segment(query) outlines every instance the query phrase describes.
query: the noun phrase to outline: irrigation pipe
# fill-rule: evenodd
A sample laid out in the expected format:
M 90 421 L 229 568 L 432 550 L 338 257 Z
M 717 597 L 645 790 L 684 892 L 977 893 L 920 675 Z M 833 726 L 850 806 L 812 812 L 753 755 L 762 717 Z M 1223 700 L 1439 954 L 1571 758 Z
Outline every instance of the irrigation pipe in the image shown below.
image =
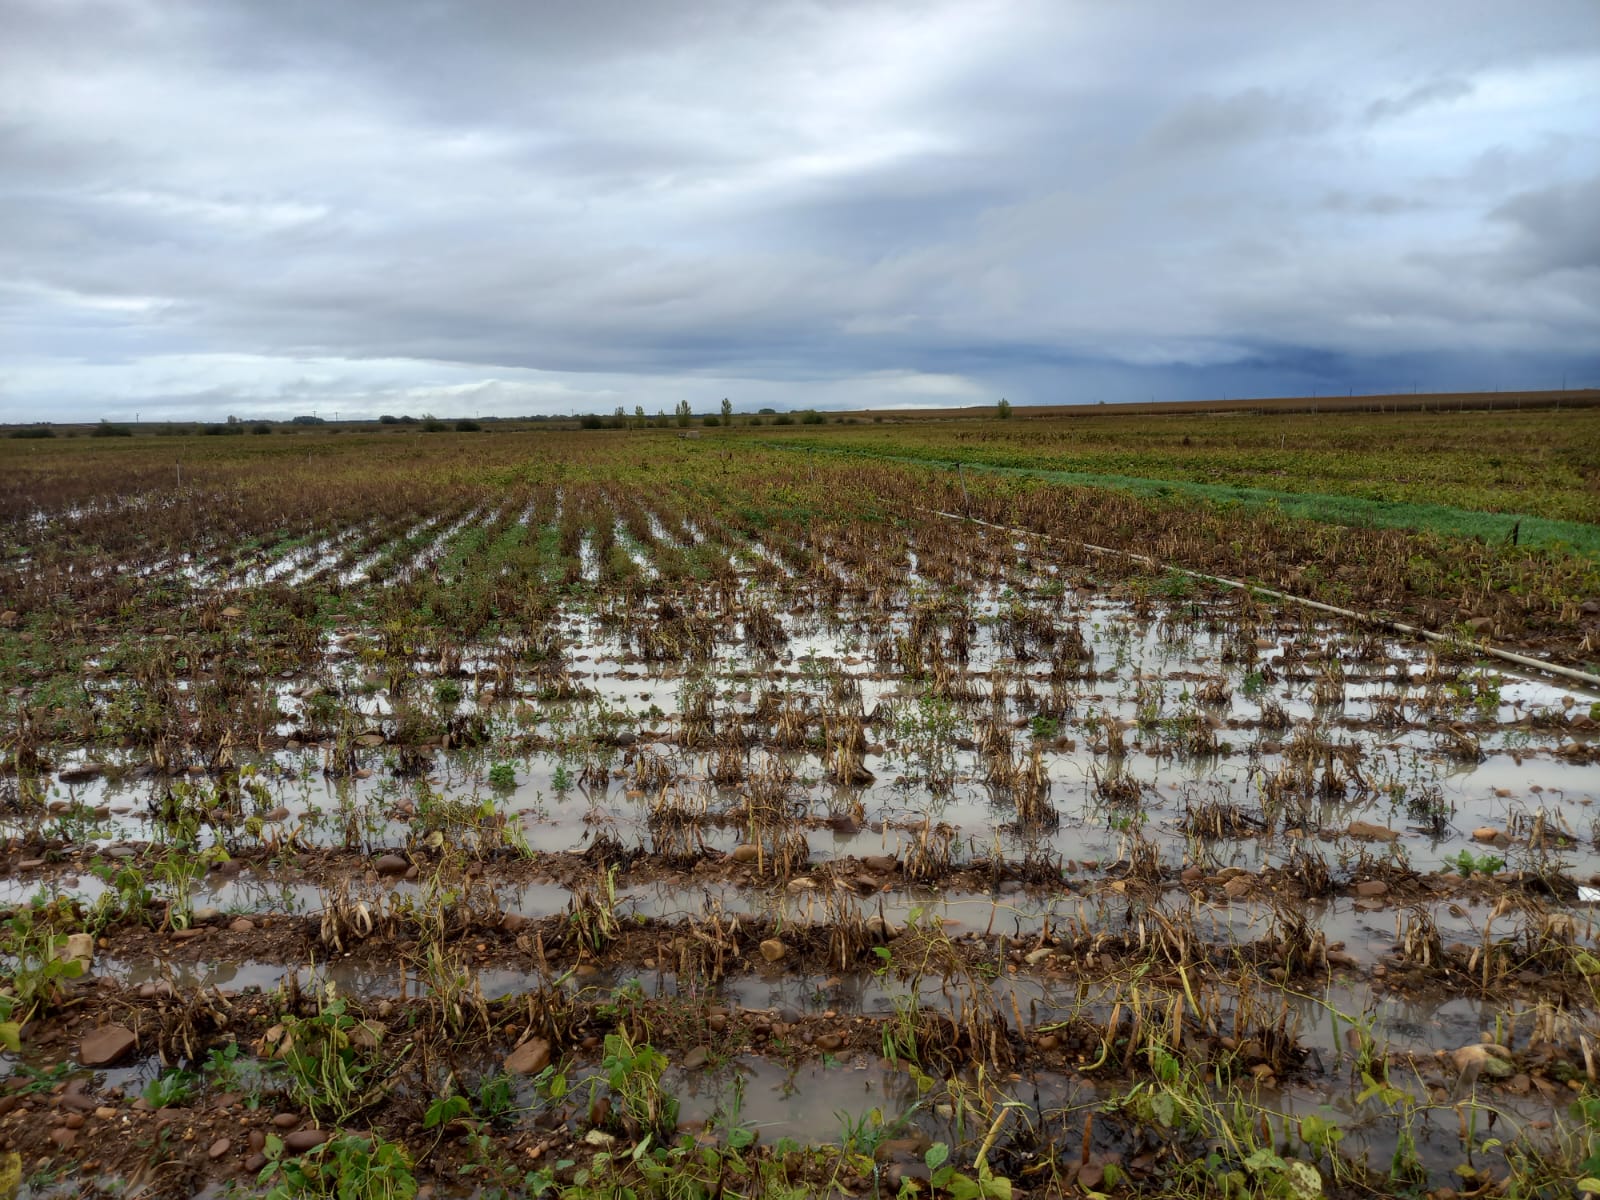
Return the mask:
M 917 506 L 912 506 L 918 511 L 953 520 L 968 522 L 1014 535 L 1040 538 L 1048 542 L 1069 542 L 1093 553 L 1136 561 L 1157 570 L 1165 568 L 1192 578 L 1290 603 L 1428 641 L 1468 647 L 1477 652 L 1533 670 L 1564 678 L 1600 691 L 1600 676 L 1548 662 L 1481 642 L 1477 642 L 1293 595 L 1282 591 L 1159 562 L 1150 556 L 1025 529 L 1000 525 L 962 514 Z

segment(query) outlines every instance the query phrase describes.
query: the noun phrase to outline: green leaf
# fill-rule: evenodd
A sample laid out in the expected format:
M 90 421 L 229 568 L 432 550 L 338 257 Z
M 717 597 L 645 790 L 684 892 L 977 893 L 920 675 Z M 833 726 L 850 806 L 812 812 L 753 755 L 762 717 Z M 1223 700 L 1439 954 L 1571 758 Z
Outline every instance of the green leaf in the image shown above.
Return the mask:
M 11 1052 L 15 1053 L 20 1052 L 21 1047 L 20 1040 L 20 1024 L 16 1022 L 5 1022 L 0 1024 L 0 1045 Z
M 949 1146 L 942 1142 L 935 1142 L 925 1151 L 924 1160 L 930 1171 L 936 1171 L 948 1160 L 950 1152 Z

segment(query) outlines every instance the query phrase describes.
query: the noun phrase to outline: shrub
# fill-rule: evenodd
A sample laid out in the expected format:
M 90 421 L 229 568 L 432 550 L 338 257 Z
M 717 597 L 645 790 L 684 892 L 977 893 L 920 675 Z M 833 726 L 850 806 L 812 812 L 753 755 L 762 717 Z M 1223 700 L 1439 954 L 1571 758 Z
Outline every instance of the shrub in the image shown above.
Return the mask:
M 456 432 L 478 432 L 482 430 L 482 424 L 474 419 L 464 419 L 456 420 L 455 427 Z
M 132 437 L 132 430 L 126 426 L 114 425 L 103 418 L 90 435 L 94 437 Z

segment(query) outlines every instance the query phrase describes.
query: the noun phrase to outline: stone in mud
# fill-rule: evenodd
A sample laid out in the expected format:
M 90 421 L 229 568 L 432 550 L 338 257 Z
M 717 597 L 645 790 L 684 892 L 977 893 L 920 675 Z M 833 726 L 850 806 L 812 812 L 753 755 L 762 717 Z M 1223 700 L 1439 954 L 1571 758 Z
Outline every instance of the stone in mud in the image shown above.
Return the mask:
M 81 963 L 84 971 L 88 970 L 93 963 L 95 944 L 93 936 L 86 933 L 75 933 L 68 936 L 64 944 L 56 948 L 55 955 L 58 959 L 70 962 L 75 961 Z
M 1226 881 L 1223 888 L 1224 894 L 1231 899 L 1241 899 L 1248 895 L 1253 887 L 1253 880 L 1247 876 L 1236 876 Z
M 1464 1075 L 1482 1076 L 1492 1079 L 1508 1079 L 1517 1072 L 1510 1059 L 1511 1053 L 1506 1047 L 1491 1043 L 1474 1043 L 1459 1048 L 1450 1055 L 1457 1071 Z
M 1510 840 L 1505 833 L 1495 827 L 1485 826 L 1474 829 L 1471 836 L 1477 842 L 1493 844 L 1506 844 Z
M 263 817 L 263 821 L 267 823 L 279 823 L 288 819 L 291 814 L 288 808 L 280 806 L 269 811 Z
M 759 848 L 751 844 L 742 844 L 735 847 L 731 852 L 730 857 L 735 863 L 755 863 L 759 857 Z
M 1349 825 L 1346 832 L 1351 837 L 1359 840 L 1389 842 L 1397 841 L 1400 836 L 1398 832 L 1385 826 L 1362 821 L 1352 821 Z
M 703 1067 L 709 1062 L 710 1052 L 706 1046 L 701 1045 L 693 1048 L 685 1055 L 682 1065 L 685 1070 L 697 1070 Z
M 411 865 L 406 859 L 399 855 L 390 853 L 379 856 L 372 864 L 380 875 L 388 876 L 403 875 L 410 870 Z
M 780 939 L 770 938 L 761 942 L 759 948 L 762 956 L 768 963 L 775 963 L 783 959 L 788 952 L 788 948 Z
M 79 1047 L 78 1060 L 81 1065 L 87 1067 L 96 1067 L 112 1065 L 130 1053 L 137 1045 L 137 1036 L 124 1026 L 114 1024 L 99 1027 L 84 1037 Z
M 328 1141 L 332 1136 L 331 1131 L 319 1128 L 297 1130 L 286 1135 L 283 1139 L 284 1148 L 293 1153 L 301 1153 L 321 1145 Z
M 240 917 L 232 921 L 228 927 L 231 932 L 238 933 L 248 933 L 253 931 L 255 927 L 254 922 L 248 918 Z
M 1357 895 L 1367 898 L 1374 898 L 1386 895 L 1389 889 L 1385 882 L 1378 880 L 1365 880 L 1356 884 L 1355 889 Z
M 59 773 L 59 779 L 66 784 L 85 782 L 96 778 L 105 773 L 105 764 L 95 761 L 89 761 L 79 764 L 63 768 Z
M 838 1051 L 844 1044 L 844 1038 L 837 1034 L 825 1034 L 816 1038 L 815 1043 L 816 1047 L 826 1052 Z
M 541 1038 L 531 1038 L 514 1049 L 504 1061 L 503 1066 L 508 1074 L 535 1075 L 544 1070 L 551 1062 L 552 1052 L 551 1043 Z
M 869 870 L 882 874 L 891 873 L 899 867 L 898 859 L 891 855 L 874 855 L 863 857 L 862 862 Z
M 208 1150 L 208 1156 L 214 1161 L 220 1160 L 228 1154 L 232 1147 L 231 1139 L 224 1137 L 220 1137 L 211 1144 Z

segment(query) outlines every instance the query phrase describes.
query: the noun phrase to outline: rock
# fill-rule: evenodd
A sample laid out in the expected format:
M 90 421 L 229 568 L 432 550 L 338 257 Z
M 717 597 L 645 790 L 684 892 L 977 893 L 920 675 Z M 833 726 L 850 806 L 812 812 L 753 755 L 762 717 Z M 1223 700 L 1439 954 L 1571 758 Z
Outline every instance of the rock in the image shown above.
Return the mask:
M 1491 844 L 1500 842 L 1503 838 L 1509 843 L 1509 838 L 1499 829 L 1489 826 L 1475 828 L 1471 836 L 1474 841 Z
M 1512 1055 L 1506 1047 L 1491 1043 L 1474 1043 L 1459 1048 L 1450 1055 L 1457 1071 L 1464 1076 L 1470 1075 L 1474 1077 L 1482 1076 L 1492 1079 L 1508 1079 L 1517 1073 L 1510 1059 Z
M 63 1151 L 72 1149 L 76 1142 L 77 1132 L 60 1126 L 50 1132 L 49 1139 L 57 1148 Z
M 1186 884 L 1194 884 L 1203 880 L 1205 873 L 1203 869 L 1197 866 L 1191 866 L 1186 868 L 1181 872 L 1180 877 L 1181 881 Z
M 844 1045 L 844 1038 L 837 1034 L 825 1034 L 816 1038 L 815 1043 L 816 1047 L 826 1052 L 836 1051 Z
M 253 931 L 255 927 L 254 922 L 248 918 L 240 917 L 231 922 L 228 927 L 231 932 L 238 933 L 248 933 Z
M 262 818 L 265 823 L 280 823 L 286 820 L 290 817 L 291 813 L 288 808 L 280 806 L 269 811 Z
M 91 966 L 94 958 L 95 943 L 92 935 L 85 933 L 69 934 L 63 945 L 56 948 L 55 955 L 58 959 L 65 961 L 76 961 L 82 964 L 85 971 Z
M 1400 836 L 1398 832 L 1385 826 L 1362 821 L 1352 821 L 1346 831 L 1349 836 L 1360 840 L 1390 842 L 1397 841 Z
M 229 620 L 236 620 L 240 619 L 245 615 L 243 610 L 235 606 L 226 606 L 221 611 L 220 616 Z
M 540 1038 L 532 1038 L 516 1047 L 503 1063 L 504 1070 L 510 1074 L 535 1075 L 542 1071 L 550 1064 L 552 1056 L 552 1046 L 547 1040 Z
M 616 1140 L 614 1136 L 599 1129 L 591 1129 L 583 1136 L 583 1142 L 587 1145 L 599 1148 L 607 1148 L 613 1145 Z
M 87 1067 L 107 1066 L 115 1063 L 132 1051 L 137 1045 L 137 1036 L 124 1026 L 114 1024 L 99 1027 L 85 1036 L 80 1044 L 78 1060 L 81 1065 Z
M 1377 880 L 1365 880 L 1356 884 L 1355 889 L 1358 896 L 1369 898 L 1374 898 L 1386 895 L 1389 889 L 1387 883 Z
M 1253 880 L 1246 876 L 1237 876 L 1227 880 L 1223 887 L 1224 894 L 1230 899 L 1241 899 L 1249 895 L 1253 888 Z
M 697 1070 L 703 1067 L 709 1062 L 710 1053 L 707 1047 L 701 1045 L 693 1048 L 685 1055 L 682 1065 L 685 1070 Z
M 385 737 L 380 733 L 370 732 L 358 736 L 355 740 L 356 744 L 365 748 L 375 748 L 385 744 Z
M 863 857 L 862 862 L 869 870 L 882 874 L 892 873 L 899 867 L 898 859 L 891 855 L 874 855 Z
M 275 1115 L 272 1119 L 273 1126 L 279 1129 L 289 1129 L 299 1124 L 301 1119 L 299 1113 L 281 1113 Z
M 285 1150 L 298 1154 L 321 1145 L 331 1139 L 331 1131 L 320 1128 L 299 1129 L 286 1135 L 283 1139 Z
M 267 1160 L 264 1154 L 258 1151 L 246 1158 L 243 1165 L 244 1170 L 247 1175 L 255 1175 L 265 1168 Z
M 58 775 L 61 782 L 70 784 L 90 781 L 104 774 L 106 769 L 103 763 L 96 761 L 87 761 L 80 764 L 62 768 Z
M 264 1132 L 258 1129 L 251 1129 L 248 1135 L 248 1144 L 249 1148 L 252 1153 L 260 1151 L 264 1149 L 265 1141 L 265 1136 Z
M 780 939 L 770 938 L 761 942 L 759 948 L 762 956 L 768 963 L 775 963 L 783 959 L 788 952 L 788 948 Z
M 208 1157 L 214 1161 L 220 1160 L 228 1154 L 232 1147 L 231 1139 L 224 1137 L 220 1137 L 211 1144 L 208 1150 Z
M 41 868 L 45 865 L 45 859 L 41 858 L 31 858 L 22 860 L 17 864 L 18 870 L 33 870 Z
M 507 913 L 502 917 L 501 928 L 508 933 L 515 934 L 520 932 L 528 926 L 528 918 L 519 913 Z
M 1028 952 L 1024 957 L 1024 961 L 1030 966 L 1036 966 L 1055 956 L 1055 949 L 1048 947 L 1040 947 Z
M 920 1186 L 915 1190 L 923 1191 L 931 1187 L 931 1171 L 924 1162 L 914 1161 L 894 1162 L 887 1167 L 886 1176 L 890 1188 L 897 1194 L 902 1194 L 907 1183 L 913 1181 Z
M 380 875 L 387 876 L 405 875 L 410 869 L 411 864 L 404 858 L 399 855 L 390 853 L 379 856 L 372 864 Z
M 737 863 L 753 863 L 759 858 L 760 852 L 757 846 L 750 844 L 742 844 L 734 847 L 730 855 L 731 859 Z
M 201 906 L 194 909 L 191 915 L 192 922 L 196 924 L 206 923 L 216 920 L 221 914 L 220 909 L 214 906 Z
M 117 1114 L 117 1110 L 109 1106 L 97 1106 L 94 1110 L 94 1116 L 99 1119 L 104 1120 L 114 1119 Z

